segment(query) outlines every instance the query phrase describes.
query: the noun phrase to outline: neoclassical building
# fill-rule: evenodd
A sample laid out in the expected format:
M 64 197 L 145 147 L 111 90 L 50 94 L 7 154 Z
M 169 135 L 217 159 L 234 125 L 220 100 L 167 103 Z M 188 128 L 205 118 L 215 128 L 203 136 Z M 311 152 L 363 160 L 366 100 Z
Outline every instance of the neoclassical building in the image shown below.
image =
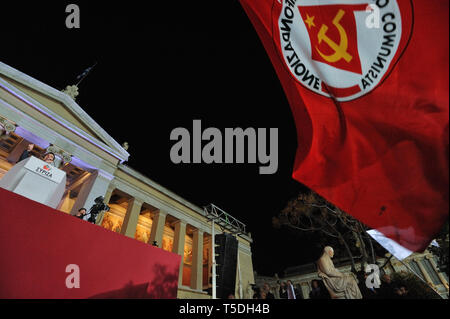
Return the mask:
M 110 206 L 110 210 L 98 219 L 98 224 L 103 227 L 142 242 L 152 244 L 156 243 L 159 248 L 184 256 L 179 272 L 178 298 L 211 298 L 207 291 L 211 286 L 212 252 L 211 223 L 205 211 L 160 185 L 123 163 L 127 161 L 129 156 L 125 146 L 121 146 L 76 103 L 76 87 L 70 87 L 63 92 L 57 90 L 5 64 L 0 61 L 0 179 L 14 165 L 29 143 L 35 143 L 33 153 L 37 158 L 47 151 L 53 151 L 57 156 L 56 165 L 67 173 L 66 191 L 57 209 L 62 213 L 74 214 L 82 207 L 90 208 L 98 196 L 104 196 L 105 202 Z M 249 233 L 241 233 L 238 237 L 238 259 L 235 294 L 239 299 L 254 281 L 250 244 L 252 240 Z M 225 230 L 216 224 L 214 233 L 219 234 Z
M 400 272 L 413 273 L 435 290 L 443 299 L 449 299 L 449 285 L 448 278 L 445 272 L 441 272 L 437 266 L 437 257 L 427 250 L 422 253 L 415 253 L 401 261 L 392 256 L 389 260 L 388 256 L 377 260 L 378 265 L 386 265 L 380 271 L 380 277 L 385 274 L 391 275 Z M 276 275 L 273 277 L 255 275 L 256 285 L 261 288 L 264 283 L 268 283 L 274 295 L 279 297 L 278 288 L 278 282 L 290 280 L 299 293 L 297 299 L 309 299 L 309 294 L 312 289 L 311 284 L 312 280 L 321 280 L 317 274 L 317 267 L 315 263 L 308 264 L 287 268 L 282 279 Z M 351 266 L 348 260 L 339 261 L 335 259 L 335 266 L 341 273 L 351 273 Z M 360 270 L 360 265 L 358 262 L 356 265 L 357 270 Z

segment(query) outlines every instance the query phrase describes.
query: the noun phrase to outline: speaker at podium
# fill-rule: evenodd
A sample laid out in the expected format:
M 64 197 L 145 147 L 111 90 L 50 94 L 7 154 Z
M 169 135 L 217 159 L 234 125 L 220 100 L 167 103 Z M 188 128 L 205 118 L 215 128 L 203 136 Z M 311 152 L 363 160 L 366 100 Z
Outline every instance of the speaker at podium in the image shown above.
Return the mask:
M 30 157 L 19 162 L 6 173 L 0 181 L 0 187 L 18 194 L 48 206 L 52 208 L 56 208 L 60 202 L 64 194 L 66 183 L 66 173 L 63 171 L 33 156 Z

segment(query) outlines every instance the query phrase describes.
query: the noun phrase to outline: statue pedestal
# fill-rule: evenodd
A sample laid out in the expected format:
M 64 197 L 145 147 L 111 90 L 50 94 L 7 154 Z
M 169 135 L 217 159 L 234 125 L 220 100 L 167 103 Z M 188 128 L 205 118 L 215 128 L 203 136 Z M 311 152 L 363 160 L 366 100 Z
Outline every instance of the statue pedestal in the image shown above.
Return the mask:
M 52 208 L 56 208 L 62 199 L 65 190 L 66 182 L 66 173 L 63 171 L 37 158 L 32 156 L 18 163 L 9 170 L 0 181 L 0 187 L 18 194 L 48 206 Z

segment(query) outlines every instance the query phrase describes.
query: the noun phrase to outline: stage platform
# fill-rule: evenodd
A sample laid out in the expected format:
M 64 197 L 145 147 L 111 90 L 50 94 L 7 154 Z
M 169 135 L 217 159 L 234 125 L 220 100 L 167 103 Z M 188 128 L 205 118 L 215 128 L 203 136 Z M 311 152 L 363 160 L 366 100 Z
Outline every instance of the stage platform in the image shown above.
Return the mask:
M 158 298 L 173 299 L 177 297 L 178 279 L 181 256 L 136 240 L 89 223 L 6 190 L 0 188 L 0 299 L 68 299 L 91 298 Z

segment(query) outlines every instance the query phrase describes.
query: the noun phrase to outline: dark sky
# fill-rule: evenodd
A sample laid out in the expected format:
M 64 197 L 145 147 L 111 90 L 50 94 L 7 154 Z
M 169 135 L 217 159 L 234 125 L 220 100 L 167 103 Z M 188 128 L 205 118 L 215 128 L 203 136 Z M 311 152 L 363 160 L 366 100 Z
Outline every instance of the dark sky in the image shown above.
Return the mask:
M 98 62 L 92 73 L 81 83 L 78 104 L 120 144 L 126 141 L 130 144 L 128 165 L 200 207 L 213 203 L 246 224 L 254 239 L 253 247 L 254 267 L 260 274 L 272 274 L 288 267 L 311 261 L 311 243 L 302 241 L 291 231 L 273 229 L 271 220 L 303 187 L 291 177 L 297 143 L 295 125 L 287 100 L 270 61 L 254 29 L 238 1 L 151 1 L 145 6 L 140 2 L 60 2 L 56 5 L 45 2 L 2 4 L 0 60 L 7 64 L 57 89 L 74 84 L 76 77 L 86 68 Z M 169 140 L 170 132 L 177 127 L 184 127 L 191 131 L 193 119 L 201 119 L 203 128 L 215 127 L 224 132 L 226 128 L 279 128 L 279 169 L 274 175 L 258 175 L 258 164 L 172 164 L 169 154 L 174 142 Z M 71 3 L 77 3 L 81 11 L 81 29 L 67 29 L 65 7 Z

